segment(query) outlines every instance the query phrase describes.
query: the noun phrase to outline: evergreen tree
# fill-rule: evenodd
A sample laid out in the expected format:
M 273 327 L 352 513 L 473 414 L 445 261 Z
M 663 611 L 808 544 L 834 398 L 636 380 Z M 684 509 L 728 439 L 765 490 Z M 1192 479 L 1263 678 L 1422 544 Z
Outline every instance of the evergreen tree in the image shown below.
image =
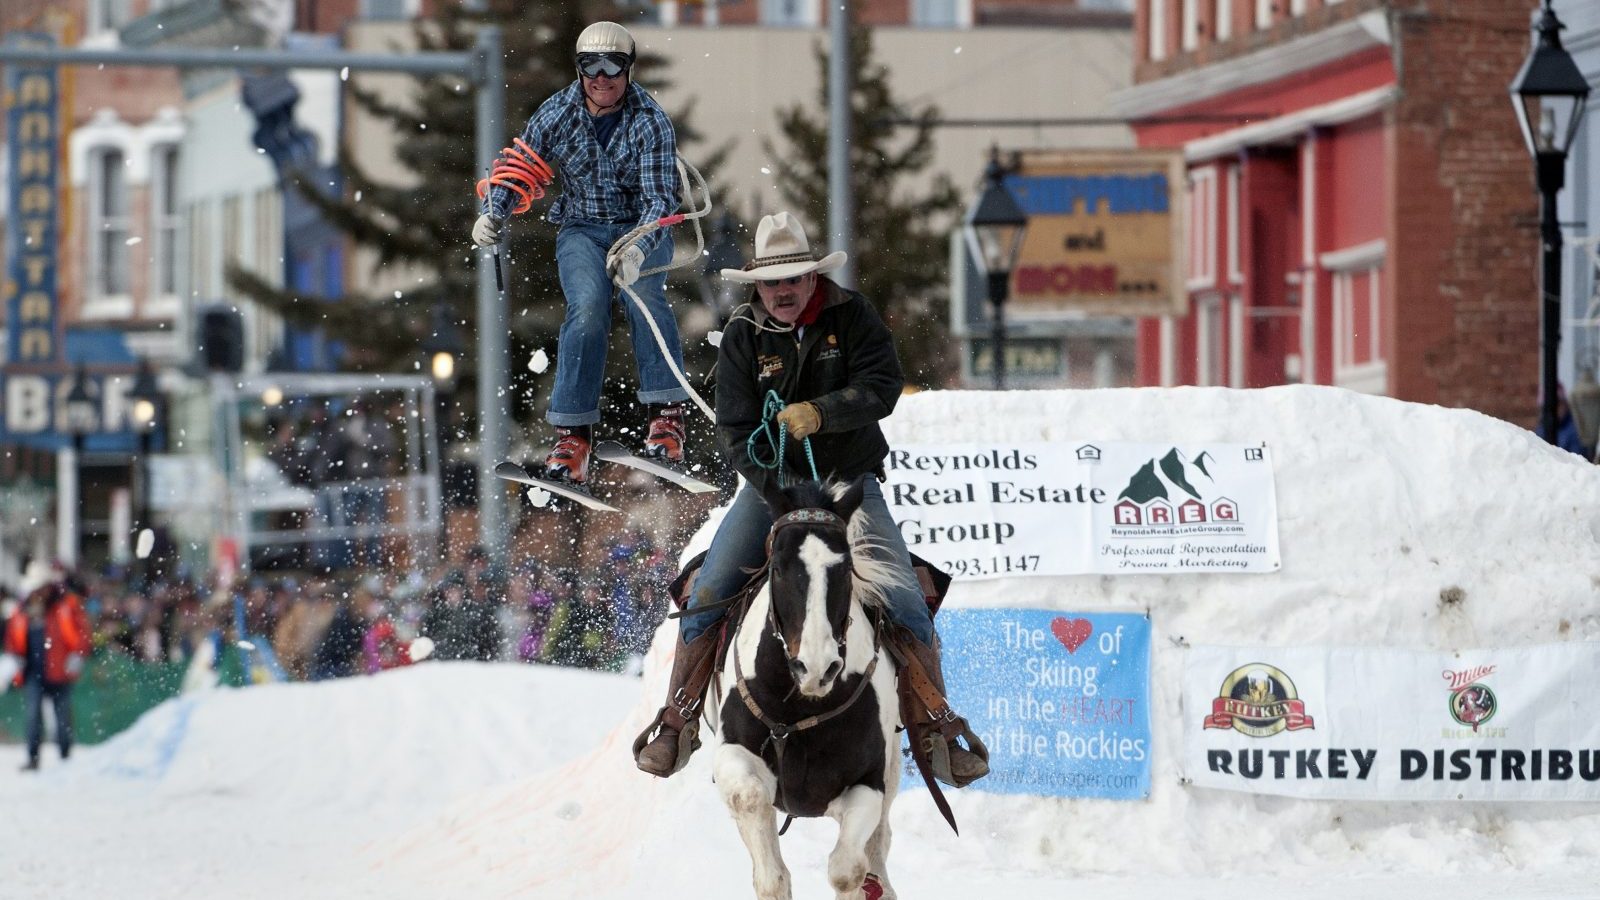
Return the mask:
M 460 76 L 419 76 L 409 103 L 394 103 L 353 81 L 346 86 L 352 103 L 394 128 L 396 159 L 415 176 L 409 185 L 382 184 L 357 163 L 349 146 L 340 148 L 340 192 L 331 194 L 324 181 L 302 172 L 284 180 L 354 244 L 375 251 L 374 275 L 388 268 L 418 275 L 418 282 L 393 295 L 362 291 L 358 282 L 341 297 L 312 297 L 275 287 L 239 267 L 229 267 L 228 278 L 237 290 L 296 325 L 318 329 L 347 347 L 346 368 L 375 371 L 413 371 L 437 305 L 469 336 L 476 334 L 476 253 L 468 236 L 480 208 L 474 185 L 488 173 L 476 170 L 475 99 L 469 84 Z M 437 3 L 434 15 L 416 23 L 417 48 L 427 51 L 471 51 L 479 23 L 501 25 L 507 83 L 504 144 L 508 145 L 541 103 L 576 79 L 571 53 L 581 29 L 600 19 L 624 19 L 623 10 L 608 2 L 527 3 L 522 0 L 489 0 L 486 13 L 464 10 L 458 2 Z M 560 173 L 550 195 L 511 221 L 501 252 L 511 333 L 509 366 L 515 419 L 542 418 L 554 370 L 556 337 L 564 312 L 554 253 L 556 228 L 539 220 L 560 188 Z M 627 409 L 635 388 L 631 352 L 624 341 L 614 341 L 603 406 Z M 642 52 L 634 69 L 637 80 L 651 90 L 664 87 L 665 65 L 661 57 Z M 475 349 L 467 348 L 468 361 L 459 370 L 461 413 L 475 409 Z M 673 116 L 681 151 L 699 138 L 690 125 L 692 107 Z M 552 365 L 543 374 L 530 372 L 528 362 L 537 349 L 545 349 Z M 703 347 L 685 362 L 690 372 L 709 367 Z M 700 168 L 709 174 L 727 148 L 710 155 Z M 472 414 L 461 416 L 463 429 L 472 429 Z M 680 228 L 679 245 L 693 239 Z
M 850 166 L 854 208 L 854 287 L 876 304 L 895 336 L 908 383 L 937 387 L 944 384 L 954 364 L 949 335 L 947 306 L 948 232 L 960 207 L 959 195 L 948 177 L 940 173 L 924 191 L 914 192 L 906 182 L 931 165 L 934 146 L 933 133 L 939 112 L 932 104 L 910 111 L 890 93 L 888 67 L 873 60 L 872 33 L 866 26 L 851 26 L 852 73 Z M 772 140 L 763 140 L 763 147 L 774 161 L 777 186 L 788 207 L 802 214 L 811 229 L 824 230 L 828 221 L 828 54 L 819 44 L 816 53 L 822 75 L 815 108 L 797 104 L 779 113 L 779 129 L 788 150 L 775 150 Z

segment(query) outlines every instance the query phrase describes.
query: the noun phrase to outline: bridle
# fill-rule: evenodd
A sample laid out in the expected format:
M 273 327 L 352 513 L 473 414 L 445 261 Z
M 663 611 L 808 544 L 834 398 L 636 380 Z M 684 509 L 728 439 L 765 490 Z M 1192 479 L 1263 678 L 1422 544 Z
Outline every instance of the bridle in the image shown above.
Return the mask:
M 873 632 L 873 655 L 854 691 L 842 704 L 828 711 L 810 716 L 791 724 L 779 722 L 765 713 L 750 690 L 743 672 L 738 649 L 733 648 L 735 687 L 748 710 L 770 733 L 760 750 L 764 751 L 767 745 L 773 745 L 775 752 L 774 774 L 777 783 L 775 804 L 782 808 L 782 768 L 786 742 L 793 734 L 815 727 L 844 713 L 858 701 L 870 683 L 881 655 L 881 620 Z M 781 529 L 794 525 L 804 524 L 847 533 L 847 522 L 837 514 L 820 508 L 804 508 L 789 512 L 775 520 L 766 541 L 769 568 L 774 538 Z M 768 579 L 768 624 L 776 641 L 783 647 L 785 642 L 779 629 L 770 589 L 771 581 L 769 570 Z M 853 618 L 848 613 L 837 640 L 841 660 L 845 657 L 846 640 Z M 787 829 L 790 822 L 786 821 L 780 834 Z M 847 552 L 846 565 L 850 565 Z

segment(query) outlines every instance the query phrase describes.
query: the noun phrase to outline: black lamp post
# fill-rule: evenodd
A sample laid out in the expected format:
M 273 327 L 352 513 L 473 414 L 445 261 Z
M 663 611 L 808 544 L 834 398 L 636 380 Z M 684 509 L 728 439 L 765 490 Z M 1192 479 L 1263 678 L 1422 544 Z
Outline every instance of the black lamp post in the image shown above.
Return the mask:
M 1541 195 L 1542 282 L 1541 325 L 1541 381 L 1542 395 L 1541 428 L 1548 442 L 1557 443 L 1557 353 L 1560 337 L 1560 291 L 1562 238 L 1557 217 L 1556 197 L 1564 185 L 1565 162 L 1583 115 L 1590 88 L 1576 64 L 1561 44 L 1559 32 L 1564 27 L 1551 8 L 1551 0 L 1546 0 L 1533 25 L 1534 37 L 1532 50 L 1510 86 L 1511 99 L 1518 112 L 1518 122 L 1527 145 L 1536 162 L 1537 185 Z
M 456 323 L 452 321 L 443 305 L 435 305 L 431 315 L 430 333 L 421 343 L 421 348 L 428 361 L 428 368 L 435 386 L 438 464 L 447 501 L 462 490 L 459 480 L 447 462 L 445 448 L 449 441 L 450 417 L 447 413 L 453 401 L 451 395 L 455 385 L 457 364 L 465 349 L 465 342 Z
M 147 361 L 141 361 L 129 396 L 132 403 L 130 419 L 138 439 L 138 471 L 139 489 L 138 528 L 152 528 L 150 507 L 151 503 L 151 493 L 150 458 L 153 436 L 158 423 L 162 399 L 154 374 Z
M 1001 162 L 998 147 L 994 147 L 985 172 L 983 189 L 966 217 L 964 232 L 970 251 L 986 276 L 988 295 L 992 308 L 991 350 L 995 390 L 1003 390 L 1005 381 L 1005 335 L 1004 308 L 1009 289 L 1009 280 L 1021 247 L 1027 223 L 1027 216 L 1003 182 L 1008 170 Z
M 81 477 L 82 465 L 81 458 L 86 436 L 98 428 L 98 404 L 88 388 L 88 378 L 81 364 L 75 371 L 72 383 L 64 402 L 64 422 L 66 431 L 71 437 L 73 452 L 71 469 L 74 495 L 72 508 L 73 526 L 71 534 L 72 564 L 76 563 L 81 543 L 81 522 L 82 496 Z

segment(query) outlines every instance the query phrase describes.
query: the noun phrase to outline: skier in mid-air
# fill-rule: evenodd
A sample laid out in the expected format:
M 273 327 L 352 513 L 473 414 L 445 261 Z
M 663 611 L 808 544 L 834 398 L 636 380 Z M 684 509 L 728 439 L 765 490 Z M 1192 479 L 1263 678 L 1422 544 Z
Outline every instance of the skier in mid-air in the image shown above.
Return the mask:
M 608 268 L 607 253 L 618 240 L 639 225 L 659 220 L 679 208 L 675 131 L 666 113 L 630 76 L 636 57 L 635 41 L 623 25 L 598 21 L 581 32 L 574 51 L 578 80 L 546 100 L 527 122 L 520 140 L 561 173 L 562 193 L 544 216 L 557 227 L 556 259 L 567 311 L 558 338 L 555 378 L 546 419 L 556 428 L 557 440 L 540 467 L 530 467 L 530 474 L 581 485 L 588 480 L 610 331 L 613 278 L 637 292 L 673 353 L 670 362 L 655 341 L 644 313 L 633 303 L 622 304 L 629 319 L 639 379 L 638 398 L 649 409 L 643 455 L 664 463 L 683 461 L 685 391 L 673 373 L 683 369 L 681 338 L 665 294 L 665 270 L 642 278 L 640 272 L 667 266 L 673 254 L 673 240 L 665 228 L 639 238 Z M 472 240 L 479 248 L 498 244 L 516 198 L 512 190 L 498 183 L 490 188 L 483 211 L 472 230 Z

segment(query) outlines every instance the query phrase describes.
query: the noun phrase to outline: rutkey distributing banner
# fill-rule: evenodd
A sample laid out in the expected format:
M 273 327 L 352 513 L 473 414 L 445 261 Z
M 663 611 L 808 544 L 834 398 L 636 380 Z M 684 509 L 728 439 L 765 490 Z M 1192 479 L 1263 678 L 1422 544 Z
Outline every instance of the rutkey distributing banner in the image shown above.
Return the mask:
M 1444 652 L 1378 648 L 1196 646 L 1186 651 L 1182 695 L 1185 776 L 1197 786 L 1301 797 L 1383 800 L 1600 800 L 1600 705 L 1592 686 L 1600 680 L 1600 643 L 1568 643 Z
M 959 578 L 976 579 L 1017 575 L 1118 574 L 1196 572 L 1274 572 L 1280 567 L 1271 454 L 1263 444 L 1056 443 L 901 445 L 888 454 L 885 493 L 909 549 Z

